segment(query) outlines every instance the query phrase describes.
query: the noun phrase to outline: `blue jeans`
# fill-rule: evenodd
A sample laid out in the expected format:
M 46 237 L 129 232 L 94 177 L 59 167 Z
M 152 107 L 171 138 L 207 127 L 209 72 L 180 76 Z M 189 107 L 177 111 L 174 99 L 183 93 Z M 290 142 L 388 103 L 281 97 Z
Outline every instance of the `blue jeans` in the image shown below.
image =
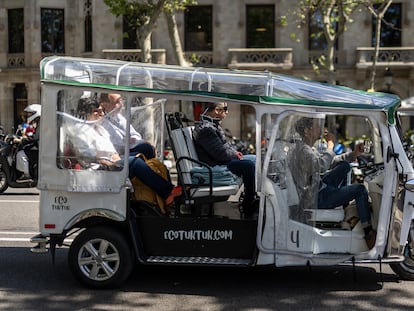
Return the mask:
M 148 159 L 153 158 L 156 156 L 154 147 L 149 143 L 145 142 L 141 142 L 134 147 L 130 149 L 130 151 L 129 155 L 131 156 L 135 156 L 139 153 L 142 153 Z
M 369 202 L 368 201 L 368 194 L 364 185 L 360 184 L 356 184 L 346 185 L 347 176 L 350 170 L 350 165 L 346 162 L 341 162 L 329 172 L 321 179 L 326 185 L 326 187 L 319 191 L 318 200 L 318 208 L 323 209 L 331 209 L 345 204 L 354 199 L 355 199 L 359 217 L 362 224 L 368 224 L 371 222 Z
M 243 160 L 249 160 L 253 162 L 254 163 L 256 163 L 256 155 L 254 154 L 245 154 L 247 155 L 243 155 Z
M 255 155 L 245 155 L 242 160 L 231 160 L 227 165 L 228 169 L 233 173 L 238 176 L 242 178 L 244 184 L 245 198 L 247 201 L 252 200 L 255 196 L 255 159 L 256 159 Z
M 159 175 L 155 172 L 147 165 L 143 159 L 138 157 L 130 156 L 128 160 L 129 160 L 129 178 L 131 179 L 136 176 L 146 185 L 155 191 L 159 195 L 164 199 L 168 197 L 172 190 L 173 186 L 170 179 L 166 180 Z

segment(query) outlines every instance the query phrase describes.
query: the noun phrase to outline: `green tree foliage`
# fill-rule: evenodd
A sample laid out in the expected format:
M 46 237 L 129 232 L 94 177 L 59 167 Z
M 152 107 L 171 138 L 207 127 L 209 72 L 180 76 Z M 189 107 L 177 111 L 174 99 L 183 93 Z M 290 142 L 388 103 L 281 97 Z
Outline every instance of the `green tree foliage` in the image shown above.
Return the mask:
M 333 84 L 336 84 L 335 71 L 335 50 L 338 39 L 347 29 L 348 24 L 353 22 L 352 15 L 356 11 L 390 0 L 300 0 L 295 8 L 290 12 L 289 16 L 282 16 L 281 21 L 282 25 L 287 25 L 289 18 L 293 18 L 293 22 L 297 24 L 299 29 L 306 25 L 307 27 L 310 21 L 320 19 L 320 29 L 314 28 L 315 32 L 308 35 L 314 38 L 324 38 L 326 41 L 326 48 L 323 54 L 317 60 L 312 63 L 315 71 L 320 72 L 321 67 L 327 71 L 327 81 Z M 292 39 L 297 39 L 296 34 L 291 34 Z
M 144 62 L 151 62 L 151 37 L 155 24 L 161 13 L 164 13 L 169 24 L 169 28 L 171 27 L 174 29 L 169 29 L 171 39 L 174 47 L 174 51 L 178 54 L 177 57 L 179 63 L 183 62 L 182 51 L 180 40 L 175 21 L 175 11 L 182 10 L 187 6 L 197 4 L 195 0 L 104 0 L 104 2 L 108 7 L 110 12 L 116 16 L 124 16 L 131 27 L 136 29 L 137 39 L 137 48 L 141 48 L 142 58 Z

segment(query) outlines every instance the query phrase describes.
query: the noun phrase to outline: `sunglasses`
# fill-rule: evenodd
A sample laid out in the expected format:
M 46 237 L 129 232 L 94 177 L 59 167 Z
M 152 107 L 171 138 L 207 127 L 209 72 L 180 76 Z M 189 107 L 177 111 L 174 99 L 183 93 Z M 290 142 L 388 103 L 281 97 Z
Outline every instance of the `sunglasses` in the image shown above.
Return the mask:
M 93 109 L 92 112 L 95 113 L 103 113 L 104 112 L 102 108 L 95 108 L 97 109 Z
M 222 107 L 218 107 L 216 108 L 222 111 L 227 112 L 228 112 L 228 106 L 224 106 Z

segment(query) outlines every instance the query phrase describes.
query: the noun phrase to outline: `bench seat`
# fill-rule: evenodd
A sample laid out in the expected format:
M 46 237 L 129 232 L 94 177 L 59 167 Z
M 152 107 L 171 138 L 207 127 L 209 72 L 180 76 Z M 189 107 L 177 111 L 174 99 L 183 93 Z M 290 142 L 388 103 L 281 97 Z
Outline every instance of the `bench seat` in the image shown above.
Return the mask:
M 193 126 L 189 126 L 172 130 L 170 135 L 177 160 L 176 161 L 177 171 L 180 179 L 184 186 L 191 186 L 190 194 L 192 198 L 210 196 L 223 197 L 227 197 L 231 195 L 236 194 L 239 188 L 239 184 L 224 186 L 213 186 L 212 183 L 209 185 L 197 185 L 193 184 L 192 179 L 191 172 L 194 167 L 200 166 L 209 167 L 207 164 L 200 162 L 196 153 L 192 136 Z
M 187 205 L 197 215 L 201 214 L 202 206 L 206 204 L 209 206 L 209 215 L 213 214 L 213 203 L 225 201 L 231 196 L 238 193 L 241 183 L 241 179 L 239 179 L 233 184 L 226 185 L 225 182 L 217 185 L 217 179 L 213 179 L 213 175 L 214 169 L 210 166 L 200 161 L 195 148 L 193 138 L 193 133 L 194 125 L 183 126 L 183 116 L 179 113 L 167 113 L 165 116 L 168 133 L 176 161 L 176 167 L 178 178 L 178 183 L 182 186 L 183 192 L 183 196 L 180 203 Z M 217 170 L 215 176 L 224 177 L 224 174 L 230 173 L 226 167 L 224 167 L 225 173 L 217 175 Z M 200 169 L 203 172 L 202 179 L 195 177 L 200 174 Z M 196 180 L 201 183 L 195 183 Z

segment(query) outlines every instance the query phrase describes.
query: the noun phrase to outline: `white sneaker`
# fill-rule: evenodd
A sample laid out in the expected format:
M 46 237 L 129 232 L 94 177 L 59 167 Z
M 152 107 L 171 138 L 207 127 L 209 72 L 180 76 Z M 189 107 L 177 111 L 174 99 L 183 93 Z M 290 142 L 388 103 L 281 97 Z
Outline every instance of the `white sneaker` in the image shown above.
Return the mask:
M 18 179 L 16 179 L 17 184 L 18 183 L 32 182 L 33 180 L 31 176 L 30 175 L 26 175 L 25 174 L 21 175 Z

